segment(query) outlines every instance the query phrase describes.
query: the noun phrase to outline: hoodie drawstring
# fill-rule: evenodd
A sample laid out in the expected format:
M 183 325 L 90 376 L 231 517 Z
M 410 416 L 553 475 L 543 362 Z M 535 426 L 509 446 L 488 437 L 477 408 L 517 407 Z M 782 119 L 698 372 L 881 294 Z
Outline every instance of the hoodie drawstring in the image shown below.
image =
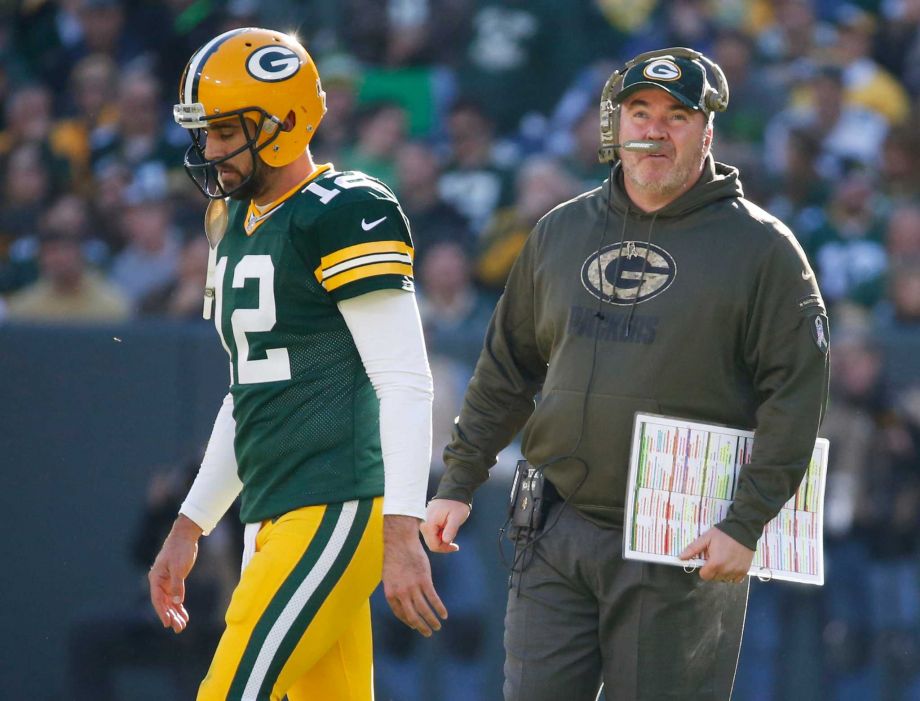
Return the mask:
M 632 321 L 646 273 L 648 264 L 648 259 L 650 252 L 650 244 L 654 225 L 657 218 L 657 212 L 653 213 L 649 228 L 645 249 L 644 259 L 638 286 L 630 308 L 625 329 L 625 337 L 628 339 Z M 624 221 L 624 234 L 625 232 L 625 219 Z M 622 249 L 622 240 L 621 242 L 621 251 Z
M 629 213 L 629 206 L 628 203 L 624 214 L 620 240 L 617 248 L 618 252 L 622 252 L 624 242 L 626 233 Z M 622 255 L 617 256 L 615 272 L 613 278 L 613 292 L 612 299 L 616 302 L 617 296 L 617 282 L 619 278 Z M 597 256 L 599 290 L 603 290 L 603 271 L 601 265 L 601 255 Z M 600 303 L 596 315 L 599 320 L 604 320 L 605 316 L 600 310 Z M 608 209 L 612 206 L 612 200 L 608 199 L 607 205 Z

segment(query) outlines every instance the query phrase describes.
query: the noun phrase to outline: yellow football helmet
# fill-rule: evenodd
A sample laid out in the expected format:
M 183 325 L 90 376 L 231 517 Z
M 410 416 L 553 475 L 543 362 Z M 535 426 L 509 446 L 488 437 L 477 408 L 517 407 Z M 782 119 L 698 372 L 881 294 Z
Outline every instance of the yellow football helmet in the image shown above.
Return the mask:
M 213 199 L 231 195 L 220 184 L 213 167 L 249 149 L 253 159 L 253 174 L 257 155 L 267 166 L 278 167 L 287 165 L 303 154 L 326 111 L 325 96 L 315 64 L 303 46 L 292 36 L 277 31 L 255 28 L 243 28 L 229 31 L 216 37 L 195 52 L 184 70 L 179 87 L 179 100 L 173 111 L 175 122 L 191 131 L 192 144 L 186 153 L 185 168 L 203 194 Z M 246 145 L 221 158 L 209 161 L 205 158 L 202 131 L 215 122 L 233 118 L 238 119 L 247 137 Z M 232 192 L 244 187 L 251 175 Z M 255 131 L 245 122 L 248 118 L 255 126 Z

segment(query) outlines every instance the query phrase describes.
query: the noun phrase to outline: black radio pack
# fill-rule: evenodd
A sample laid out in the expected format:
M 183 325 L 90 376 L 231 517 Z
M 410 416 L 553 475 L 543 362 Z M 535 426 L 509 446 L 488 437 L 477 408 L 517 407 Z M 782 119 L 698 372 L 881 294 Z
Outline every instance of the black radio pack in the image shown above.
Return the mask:
M 512 526 L 521 529 L 536 531 L 542 527 L 546 505 L 546 501 L 544 497 L 545 481 L 543 471 L 533 467 L 525 460 L 519 460 L 516 465 L 509 503 L 509 516 Z

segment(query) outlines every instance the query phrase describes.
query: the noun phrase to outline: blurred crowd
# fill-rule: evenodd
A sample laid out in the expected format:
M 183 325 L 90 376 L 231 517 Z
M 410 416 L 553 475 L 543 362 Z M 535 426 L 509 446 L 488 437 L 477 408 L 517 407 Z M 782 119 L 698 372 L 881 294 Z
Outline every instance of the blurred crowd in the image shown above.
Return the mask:
M 757 623 L 758 606 L 782 608 L 790 596 L 814 618 L 818 634 L 803 652 L 816 659 L 810 673 L 828 682 L 834 698 L 920 699 L 920 161 L 920 0 L 381 0 L 58 0 L 0 4 L 0 272 L 0 318 L 13 322 L 72 323 L 158 317 L 199 324 L 208 246 L 201 227 L 204 203 L 181 168 L 189 136 L 170 119 L 179 76 L 193 50 L 221 31 L 243 26 L 267 26 L 297 33 L 318 63 L 329 111 L 312 145 L 316 160 L 378 176 L 396 190 L 412 226 L 420 302 L 436 383 L 436 445 L 443 445 L 507 272 L 536 220 L 555 205 L 601 183 L 608 172 L 597 163 L 598 96 L 609 73 L 640 51 L 678 45 L 702 50 L 723 68 L 732 91 L 729 110 L 715 119 L 714 156 L 740 168 L 746 196 L 789 224 L 811 260 L 830 310 L 832 341 L 831 401 L 822 433 L 833 445 L 826 501 L 827 584 L 819 594 L 780 584 L 755 590 L 745 650 L 757 650 L 760 675 L 740 679 L 745 698 L 780 698 L 788 634 Z

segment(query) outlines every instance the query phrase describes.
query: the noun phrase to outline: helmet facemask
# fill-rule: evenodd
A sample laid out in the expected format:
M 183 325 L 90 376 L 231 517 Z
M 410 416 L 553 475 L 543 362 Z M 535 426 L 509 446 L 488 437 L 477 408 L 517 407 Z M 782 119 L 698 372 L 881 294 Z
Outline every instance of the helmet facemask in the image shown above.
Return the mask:
M 251 198 L 260 168 L 268 167 L 257 154 L 272 143 L 282 131 L 277 118 L 256 107 L 251 107 L 232 112 L 208 117 L 199 117 L 197 121 L 199 125 L 188 127 L 192 142 L 186 151 L 184 159 L 185 170 L 198 189 L 209 199 L 222 199 L 228 197 L 242 200 Z M 238 120 L 242 132 L 246 139 L 240 147 L 219 158 L 207 159 L 205 155 L 206 137 L 204 130 L 218 122 L 225 122 L 234 118 Z M 241 182 L 234 187 L 227 190 L 220 181 L 216 167 L 248 151 L 251 158 L 251 167 L 248 174 L 242 177 Z M 259 134 L 264 132 L 270 135 L 263 143 L 258 143 Z M 183 105 L 175 105 L 174 113 L 178 122 L 180 108 L 184 110 Z M 254 123 L 250 116 L 258 115 L 258 122 Z M 255 130 L 250 126 L 255 123 Z

